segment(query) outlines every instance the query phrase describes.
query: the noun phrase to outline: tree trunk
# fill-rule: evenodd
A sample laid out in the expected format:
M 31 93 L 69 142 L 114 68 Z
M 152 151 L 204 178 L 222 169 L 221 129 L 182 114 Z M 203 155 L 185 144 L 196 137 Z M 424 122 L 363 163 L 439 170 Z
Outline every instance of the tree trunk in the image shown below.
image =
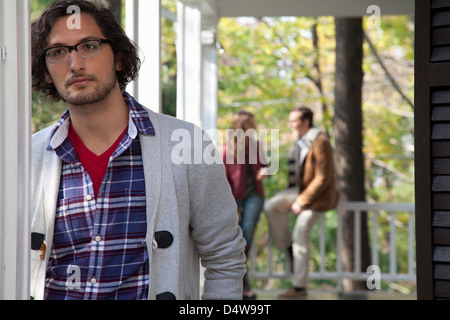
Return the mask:
M 363 39 L 362 18 L 335 18 L 336 34 L 336 64 L 335 87 L 335 111 L 334 126 L 336 150 L 336 167 L 339 187 L 342 202 L 349 201 L 365 201 L 364 170 L 362 132 L 362 81 L 363 77 L 362 64 L 363 54 L 362 43 Z M 343 227 L 343 237 L 342 259 L 344 271 L 354 271 L 355 267 L 354 260 L 355 253 L 354 240 L 354 214 L 350 212 L 345 212 L 342 219 Z M 370 253 L 368 241 L 366 214 L 361 214 L 361 223 L 361 271 L 365 272 L 370 262 Z M 346 279 L 343 283 L 344 290 L 349 291 L 365 289 L 367 284 L 362 281 L 353 281 Z

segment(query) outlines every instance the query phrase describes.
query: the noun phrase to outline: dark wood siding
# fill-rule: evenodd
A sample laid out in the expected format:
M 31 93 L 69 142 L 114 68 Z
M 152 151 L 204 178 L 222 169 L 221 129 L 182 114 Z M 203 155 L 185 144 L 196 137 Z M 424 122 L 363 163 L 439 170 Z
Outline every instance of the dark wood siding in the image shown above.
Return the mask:
M 431 62 L 437 62 L 450 61 L 450 2 L 443 0 L 435 0 L 431 2 Z
M 416 7 L 416 26 L 416 44 L 415 53 L 416 57 L 415 84 L 415 133 L 416 159 L 415 163 L 416 179 L 416 230 L 417 256 L 417 291 L 419 299 L 450 299 L 450 72 L 450 0 L 434 0 L 428 1 L 416 0 Z

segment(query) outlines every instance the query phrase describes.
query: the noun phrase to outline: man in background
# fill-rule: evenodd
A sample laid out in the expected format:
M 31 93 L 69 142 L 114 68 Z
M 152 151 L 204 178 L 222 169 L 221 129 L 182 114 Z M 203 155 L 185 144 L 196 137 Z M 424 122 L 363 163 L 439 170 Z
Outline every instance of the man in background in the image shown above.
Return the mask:
M 266 201 L 264 209 L 268 217 L 270 227 L 277 247 L 281 250 L 287 250 L 293 263 L 294 276 L 291 288 L 278 297 L 282 299 L 299 299 L 307 296 L 308 273 L 310 256 L 310 233 L 317 220 L 325 211 L 335 208 L 338 202 L 338 195 L 332 147 L 326 135 L 313 125 L 313 112 L 309 108 L 302 106 L 296 106 L 289 114 L 288 125 L 296 139 L 292 147 L 289 159 L 289 187 Z M 297 216 L 295 226 L 292 233 L 290 229 L 288 211 Z

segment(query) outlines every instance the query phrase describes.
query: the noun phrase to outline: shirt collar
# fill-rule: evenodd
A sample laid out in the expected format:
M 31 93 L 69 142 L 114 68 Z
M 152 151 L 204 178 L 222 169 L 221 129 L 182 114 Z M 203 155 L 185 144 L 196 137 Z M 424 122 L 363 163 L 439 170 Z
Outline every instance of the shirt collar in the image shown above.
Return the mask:
M 148 111 L 129 94 L 127 92 L 123 92 L 123 96 L 129 107 L 129 124 L 128 135 L 134 139 L 138 133 L 145 135 L 155 135 L 155 129 L 149 117 Z M 48 150 L 57 148 L 67 139 L 70 122 L 70 114 L 68 108 L 66 110 L 56 124 L 55 124 L 50 136 L 49 144 L 47 148 Z
M 129 94 L 127 92 L 123 92 L 123 95 L 129 107 L 130 111 L 129 115 L 130 119 L 130 124 L 133 123 L 138 131 L 144 135 L 156 135 L 155 130 L 153 125 L 149 117 L 148 111 L 140 104 Z

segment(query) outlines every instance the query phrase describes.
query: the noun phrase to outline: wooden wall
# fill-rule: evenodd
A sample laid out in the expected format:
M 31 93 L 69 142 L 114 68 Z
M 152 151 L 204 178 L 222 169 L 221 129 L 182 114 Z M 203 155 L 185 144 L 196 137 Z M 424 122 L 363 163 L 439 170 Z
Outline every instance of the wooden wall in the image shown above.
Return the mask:
M 415 152 L 416 158 L 415 165 L 416 207 L 417 293 L 419 299 L 450 299 L 450 0 L 416 0 L 415 79 Z

